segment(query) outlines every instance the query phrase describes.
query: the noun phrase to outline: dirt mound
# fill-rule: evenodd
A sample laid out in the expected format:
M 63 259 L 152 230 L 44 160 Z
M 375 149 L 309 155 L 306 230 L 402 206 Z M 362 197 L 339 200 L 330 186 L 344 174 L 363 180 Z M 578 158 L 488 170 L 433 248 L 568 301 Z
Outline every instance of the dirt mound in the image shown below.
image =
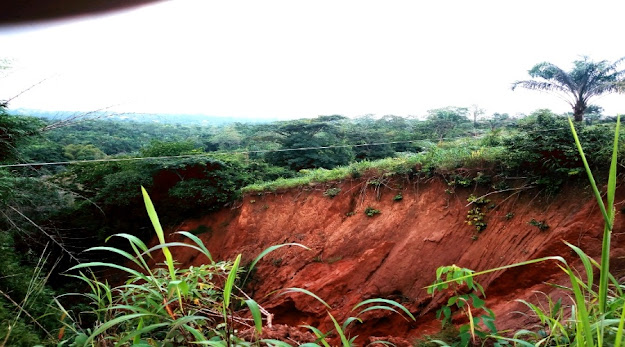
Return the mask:
M 572 260 L 574 256 L 562 240 L 578 246 L 595 258 L 601 251 L 602 219 L 590 192 L 570 186 L 551 198 L 534 190 L 513 190 L 487 195 L 491 201 L 481 206 L 487 226 L 480 234 L 467 221 L 467 212 L 474 206 L 467 206 L 469 195 L 482 196 L 486 191 L 470 188 L 452 188 L 438 178 L 418 181 L 393 180 L 381 185 L 366 179 L 346 181 L 332 185 L 318 185 L 277 193 L 248 195 L 236 207 L 222 210 L 200 219 L 187 221 L 173 230 L 206 231 L 199 235 L 216 259 L 231 259 L 241 252 L 247 263 L 268 246 L 291 242 L 302 243 L 311 249 L 284 247 L 270 254 L 260 262 L 249 288 L 254 298 L 274 315 L 274 323 L 295 326 L 306 324 L 320 327 L 323 332 L 331 329 L 332 324 L 325 307 L 306 295 L 295 293 L 274 297 L 272 291 L 289 287 L 300 287 L 317 294 L 333 307 L 332 313 L 340 323 L 351 315 L 353 306 L 365 299 L 380 297 L 402 302 L 417 318 L 417 322 L 409 322 L 398 315 L 383 311 L 368 312 L 364 317 L 365 322 L 351 330 L 363 343 L 375 336 L 391 337 L 398 345 L 409 345 L 416 337 L 437 332 L 441 324 L 434 319 L 434 313 L 445 297 L 428 295 L 423 288 L 434 281 L 436 267 L 454 264 L 477 271 L 549 255 L 559 255 Z M 554 290 L 543 283 L 566 283 L 566 279 L 554 263 L 542 263 L 496 273 L 478 278 L 486 290 L 487 305 L 495 311 L 499 329 L 518 328 L 531 319 L 514 312 L 525 308 L 514 299 L 537 300 L 536 290 L 549 293 Z M 621 213 L 617 213 L 613 242 L 613 272 L 619 279 L 625 272 L 625 239 Z M 173 256 L 184 265 L 197 265 L 204 261 L 191 251 L 176 249 Z M 330 187 L 341 189 L 334 198 L 323 194 Z M 367 207 L 381 212 L 370 217 L 365 214 Z M 624 190 L 619 189 L 616 201 L 623 204 Z

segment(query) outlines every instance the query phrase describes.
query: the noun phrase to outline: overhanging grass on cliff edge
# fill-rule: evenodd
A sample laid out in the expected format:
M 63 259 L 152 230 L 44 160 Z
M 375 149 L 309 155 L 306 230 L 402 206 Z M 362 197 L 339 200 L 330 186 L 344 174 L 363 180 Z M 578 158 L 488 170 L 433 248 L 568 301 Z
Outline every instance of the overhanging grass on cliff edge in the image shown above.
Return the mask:
M 477 145 L 475 140 L 463 140 L 450 143 L 431 144 L 426 151 L 419 153 L 399 153 L 396 157 L 377 160 L 356 162 L 346 166 L 340 166 L 331 170 L 320 168 L 300 171 L 300 176 L 289 178 L 282 178 L 272 181 L 256 183 L 242 188 L 242 193 L 249 193 L 271 191 L 293 188 L 307 185 L 341 180 L 350 177 L 356 177 L 373 172 L 392 175 L 408 173 L 418 165 L 446 171 L 462 167 L 478 167 L 486 163 L 495 163 L 499 161 L 504 151 L 502 147 L 485 147 Z

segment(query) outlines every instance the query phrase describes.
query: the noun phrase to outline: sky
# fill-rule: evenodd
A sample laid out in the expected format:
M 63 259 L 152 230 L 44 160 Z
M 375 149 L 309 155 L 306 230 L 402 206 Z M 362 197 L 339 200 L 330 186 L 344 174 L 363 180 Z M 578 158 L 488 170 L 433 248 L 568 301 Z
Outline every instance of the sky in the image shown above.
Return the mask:
M 625 55 L 621 14 L 625 8 L 619 1 L 535 0 L 523 1 L 480 0 L 414 1 L 323 0 L 306 2 L 288 0 L 242 1 L 170 0 L 111 14 L 76 18 L 69 20 L 0 27 L 0 59 L 9 59 L 11 68 L 0 73 L 0 99 L 8 99 L 43 81 L 10 102 L 10 107 L 52 110 L 87 111 L 102 109 L 124 112 L 159 113 L 186 113 L 233 117 L 292 119 L 334 114 L 349 116 L 374 115 L 424 116 L 429 109 L 451 106 L 467 107 L 477 105 L 487 113 L 530 113 L 539 108 L 550 108 L 557 112 L 571 111 L 566 103 L 553 95 L 527 90 L 511 90 L 511 82 L 529 78 L 527 71 L 536 63 L 548 61 L 568 70 L 575 60 L 586 54 L 593 59 L 613 61 Z M 610 95 L 593 100 L 609 115 L 625 112 L 625 95 Z

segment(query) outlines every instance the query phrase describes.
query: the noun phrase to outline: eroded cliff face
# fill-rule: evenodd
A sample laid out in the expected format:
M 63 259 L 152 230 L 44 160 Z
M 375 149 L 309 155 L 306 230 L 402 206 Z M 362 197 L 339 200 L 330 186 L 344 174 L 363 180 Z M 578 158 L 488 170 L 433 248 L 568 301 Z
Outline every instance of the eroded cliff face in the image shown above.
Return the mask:
M 300 287 L 317 294 L 333 307 L 332 313 L 340 321 L 349 317 L 353 306 L 365 299 L 380 297 L 396 300 L 406 306 L 417 318 L 417 322 L 408 322 L 398 315 L 385 311 L 366 313 L 365 323 L 353 329 L 352 334 L 359 335 L 362 342 L 378 337 L 393 337 L 394 342 L 406 345 L 421 335 L 436 333 L 440 326 L 433 313 L 446 298 L 441 295 L 429 296 L 424 288 L 434 281 L 436 267 L 454 264 L 477 271 L 545 256 L 560 255 L 575 263 L 575 257 L 562 240 L 578 246 L 595 258 L 600 254 L 603 221 L 591 195 L 583 188 L 568 187 L 555 196 L 546 196 L 535 189 L 509 191 L 487 195 L 491 202 L 483 207 L 487 228 L 479 234 L 467 222 L 468 195 L 482 196 L 487 192 L 479 188 L 456 188 L 452 192 L 446 182 L 437 178 L 416 180 L 391 180 L 380 186 L 368 184 L 366 178 L 327 185 L 312 186 L 280 192 L 246 196 L 236 207 L 224 209 L 196 220 L 190 220 L 171 230 L 194 230 L 201 226 L 208 231 L 199 235 L 216 259 L 231 259 L 241 252 L 247 263 L 268 246 L 292 242 L 300 243 L 310 248 L 284 247 L 270 254 L 260 262 L 248 290 L 261 305 L 275 315 L 273 323 L 294 326 L 309 324 L 330 329 L 332 324 L 324 307 L 313 299 L 298 293 L 277 296 L 268 294 L 281 288 Z M 553 261 L 481 276 L 478 280 L 486 290 L 487 305 L 495 311 L 499 329 L 520 329 L 533 320 L 515 312 L 526 310 L 514 299 L 541 300 L 536 291 L 563 296 L 544 282 L 567 284 L 566 279 Z M 612 272 L 619 279 L 625 272 L 625 236 L 620 207 L 624 202 L 624 192 L 621 188 L 617 194 L 617 215 L 613 237 Z M 174 249 L 174 258 L 185 266 L 200 264 L 206 260 L 187 249 Z M 331 186 L 341 189 L 333 199 L 322 194 Z M 369 206 L 382 212 L 370 218 L 363 212 Z M 533 220 L 546 223 L 550 228 L 544 230 L 527 223 Z M 400 192 L 403 198 L 398 201 L 393 198 Z

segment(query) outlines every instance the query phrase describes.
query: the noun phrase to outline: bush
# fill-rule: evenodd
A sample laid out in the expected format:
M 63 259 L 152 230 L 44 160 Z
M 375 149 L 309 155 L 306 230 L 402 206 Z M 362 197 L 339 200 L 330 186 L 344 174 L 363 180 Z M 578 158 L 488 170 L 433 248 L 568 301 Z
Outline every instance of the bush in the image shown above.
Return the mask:
M 364 212 L 368 217 L 372 217 L 376 215 L 377 214 L 381 214 L 381 211 L 370 206 L 366 208 Z
M 325 196 L 332 198 L 336 196 L 340 193 L 341 190 L 342 189 L 334 187 L 336 188 L 330 188 L 326 190 L 323 194 Z
M 517 133 L 502 140 L 507 152 L 505 161 L 509 170 L 549 175 L 554 173 L 567 176 L 570 172 L 578 172 L 583 167 L 571 135 L 566 118 L 554 114 L 548 110 L 539 110 L 519 121 Z M 607 125 L 585 126 L 581 124 L 576 124 L 581 144 L 590 153 L 594 153 L 589 162 L 592 168 L 605 169 L 610 157 L 610 145 L 614 136 L 610 130 L 613 126 Z

